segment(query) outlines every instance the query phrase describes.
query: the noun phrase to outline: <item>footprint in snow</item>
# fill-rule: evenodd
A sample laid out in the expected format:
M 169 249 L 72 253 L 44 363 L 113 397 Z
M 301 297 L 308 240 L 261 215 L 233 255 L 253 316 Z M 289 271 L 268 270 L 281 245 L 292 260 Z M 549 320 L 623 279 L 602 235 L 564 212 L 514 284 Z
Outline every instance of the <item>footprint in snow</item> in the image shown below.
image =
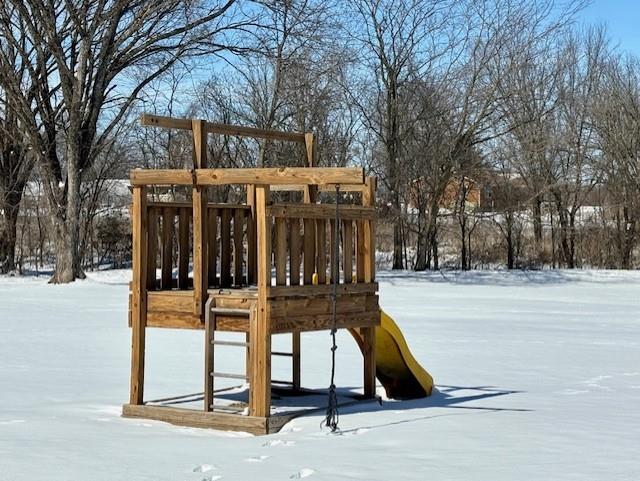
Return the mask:
M 205 477 L 200 481 L 217 481 L 223 478 L 221 477 L 223 476 L 216 475 L 213 475 Z
M 204 473 L 212 470 L 215 469 L 215 466 L 208 464 L 204 464 L 194 467 L 192 471 L 195 473 Z
M 13 420 L 0 421 L 0 425 L 4 425 L 15 424 L 24 423 L 27 421 L 20 419 L 11 419 Z
M 314 474 L 316 471 L 310 468 L 303 468 L 295 474 L 290 476 L 290 479 L 300 479 L 308 477 Z
M 276 439 L 277 440 L 273 440 L 266 442 L 268 443 L 263 444 L 263 447 L 267 447 L 280 446 L 280 445 L 285 446 L 291 446 L 295 445 L 295 441 L 290 441 L 286 440 Z
M 243 461 L 248 462 L 261 462 L 269 458 L 269 456 L 267 455 L 260 455 L 262 456 L 258 456 L 247 458 Z

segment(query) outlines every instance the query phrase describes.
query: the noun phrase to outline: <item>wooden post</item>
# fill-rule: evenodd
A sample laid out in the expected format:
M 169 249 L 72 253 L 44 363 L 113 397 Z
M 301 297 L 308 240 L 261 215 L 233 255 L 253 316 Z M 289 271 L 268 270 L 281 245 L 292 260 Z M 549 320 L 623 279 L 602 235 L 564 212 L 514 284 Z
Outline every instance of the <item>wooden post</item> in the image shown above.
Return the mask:
M 375 224 L 373 220 L 364 221 L 364 282 L 369 283 L 375 281 Z M 376 187 L 375 182 L 375 178 L 371 177 L 367 177 L 365 181 L 365 190 L 363 191 L 362 198 L 363 206 L 375 206 L 375 193 Z
M 216 318 L 214 313 L 210 313 L 210 315 L 205 315 L 205 339 L 204 386 L 204 411 L 209 412 L 213 410 L 212 405 L 214 401 L 214 379 L 212 375 L 215 369 L 214 362 L 214 351 L 212 343 L 214 339 L 215 331 L 216 327 L 215 322 Z
M 250 346 L 251 354 L 249 415 L 267 418 L 270 414 L 270 402 L 271 394 L 270 390 L 271 368 L 271 341 L 269 311 L 267 295 L 267 290 L 271 282 L 271 219 L 267 216 L 266 209 L 269 198 L 269 186 L 256 186 L 257 251 L 258 285 L 258 295 L 257 308 L 252 309 L 250 317 Z
M 366 327 L 361 329 L 361 333 L 363 341 L 364 373 L 364 395 L 368 398 L 374 397 L 376 393 L 376 344 L 375 327 Z M 364 240 L 363 252 L 364 272 L 364 282 L 369 283 L 374 281 L 375 277 L 375 228 L 373 220 L 363 220 Z M 363 206 L 375 206 L 375 178 L 369 177 L 365 181 L 365 189 L 362 195 L 362 200 Z
M 193 213 L 193 276 L 194 298 L 194 314 L 198 314 L 203 319 L 208 287 L 208 266 L 207 249 L 205 243 L 207 239 L 207 194 L 206 187 L 194 185 L 192 189 Z M 205 168 L 207 164 L 206 155 L 207 144 L 206 137 L 206 126 L 204 120 L 192 120 L 192 127 L 193 135 L 194 169 Z
M 314 133 L 308 132 L 304 134 L 305 145 L 308 167 L 314 167 L 315 148 L 314 141 Z
M 133 191 L 132 220 L 132 234 L 133 252 L 132 259 L 133 267 L 132 290 L 132 340 L 131 363 L 130 396 L 129 404 L 143 405 L 145 350 L 145 334 L 147 310 L 147 231 L 148 227 L 146 190 L 145 186 L 134 186 Z

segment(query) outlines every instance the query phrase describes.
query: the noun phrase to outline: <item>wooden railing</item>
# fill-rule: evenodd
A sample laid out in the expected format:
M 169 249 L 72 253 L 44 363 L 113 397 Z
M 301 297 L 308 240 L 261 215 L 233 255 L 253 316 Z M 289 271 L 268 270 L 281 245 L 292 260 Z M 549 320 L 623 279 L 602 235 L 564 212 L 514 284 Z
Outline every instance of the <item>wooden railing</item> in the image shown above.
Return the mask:
M 315 282 L 320 285 L 332 282 L 335 261 L 336 209 L 334 205 L 307 204 L 280 204 L 271 206 L 266 209 L 267 215 L 272 218 L 273 238 L 273 266 L 275 270 L 276 286 L 286 286 L 311 285 Z M 346 284 L 371 282 L 372 262 L 371 232 L 375 212 L 373 207 L 364 206 L 340 205 L 339 210 L 339 257 L 338 282 Z
M 193 279 L 189 275 L 193 261 L 193 204 L 184 202 L 148 202 L 147 206 L 148 224 L 147 268 L 147 286 L 148 290 L 193 289 Z M 208 272 L 208 287 L 225 287 L 240 286 L 255 283 L 256 273 L 256 235 L 255 222 L 251 215 L 251 207 L 246 205 L 207 204 L 207 224 L 205 232 L 205 246 L 207 250 Z

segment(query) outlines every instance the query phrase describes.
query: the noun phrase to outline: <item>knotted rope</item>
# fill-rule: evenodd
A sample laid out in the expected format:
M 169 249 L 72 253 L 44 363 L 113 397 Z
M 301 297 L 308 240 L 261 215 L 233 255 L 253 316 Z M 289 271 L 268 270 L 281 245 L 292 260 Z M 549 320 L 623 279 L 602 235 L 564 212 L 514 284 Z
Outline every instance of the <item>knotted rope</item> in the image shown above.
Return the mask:
M 336 184 L 335 221 L 333 236 L 334 241 L 332 275 L 332 331 L 331 329 L 332 345 L 331 350 L 332 356 L 331 379 L 328 394 L 328 402 L 325 419 L 322 424 L 330 428 L 332 433 L 337 431 L 339 418 L 338 405 L 335 383 L 336 352 L 337 348 L 336 340 L 337 324 L 337 300 L 339 277 L 339 246 L 340 218 L 339 201 L 340 187 Z

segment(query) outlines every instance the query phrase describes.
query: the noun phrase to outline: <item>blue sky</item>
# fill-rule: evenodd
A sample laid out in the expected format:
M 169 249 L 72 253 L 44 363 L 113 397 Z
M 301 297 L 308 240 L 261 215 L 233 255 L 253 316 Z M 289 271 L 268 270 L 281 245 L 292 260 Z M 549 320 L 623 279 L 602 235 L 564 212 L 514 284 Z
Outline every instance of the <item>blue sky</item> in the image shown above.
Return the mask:
M 592 0 L 592 4 L 579 14 L 579 21 L 589 24 L 596 24 L 603 23 L 607 25 L 612 44 L 618 44 L 622 49 L 640 56 L 640 0 Z

